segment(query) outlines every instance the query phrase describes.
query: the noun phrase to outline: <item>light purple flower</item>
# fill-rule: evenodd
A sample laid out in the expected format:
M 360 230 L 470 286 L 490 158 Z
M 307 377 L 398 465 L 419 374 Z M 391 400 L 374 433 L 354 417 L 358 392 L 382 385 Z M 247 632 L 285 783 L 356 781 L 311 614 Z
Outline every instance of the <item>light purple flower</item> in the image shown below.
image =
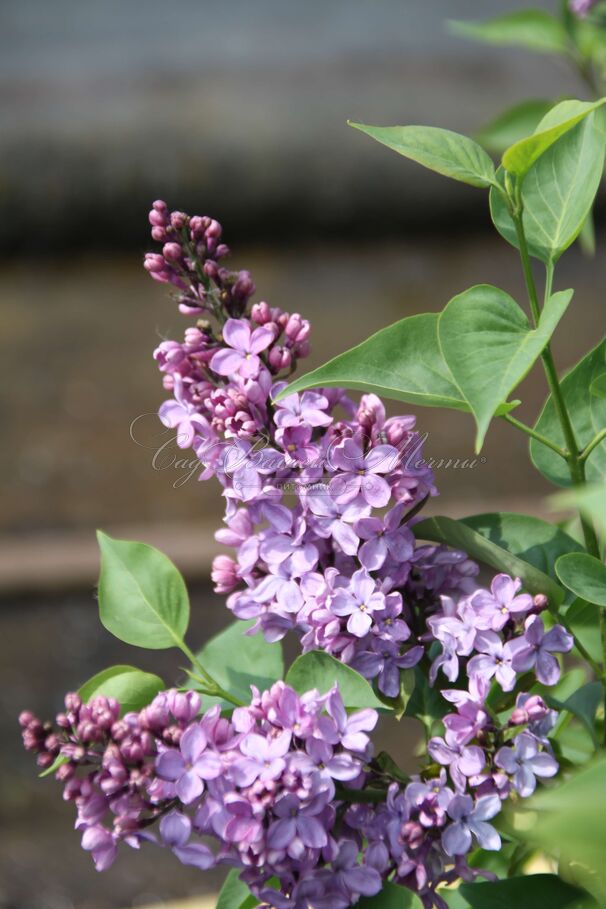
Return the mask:
M 495 763 L 511 777 L 514 787 L 522 797 L 528 797 L 534 793 L 536 786 L 536 777 L 553 777 L 560 767 L 554 757 L 547 752 L 539 750 L 539 743 L 535 737 L 527 732 L 523 732 L 514 739 L 513 747 L 505 746 L 499 749 L 495 757 Z
M 210 366 L 217 374 L 226 376 L 239 374 L 245 378 L 255 377 L 259 372 L 262 364 L 258 355 L 270 345 L 274 339 L 274 331 L 264 327 L 255 328 L 251 333 L 251 327 L 249 321 L 244 319 L 228 319 L 223 327 L 223 340 L 229 346 L 215 352 L 210 362 Z
M 513 664 L 515 671 L 520 672 L 526 672 L 534 667 L 538 681 L 549 686 L 556 684 L 560 676 L 560 665 L 552 653 L 567 653 L 572 649 L 574 641 L 571 635 L 560 625 L 555 625 L 546 633 L 542 618 L 533 614 L 526 620 L 524 636 L 521 640 L 521 647 L 517 650 Z
M 533 598 L 528 594 L 517 595 L 521 587 L 521 582 L 519 578 L 513 579 L 505 574 L 498 574 L 492 579 L 490 592 L 483 590 L 478 591 L 471 599 L 472 606 L 476 609 L 480 620 L 477 625 L 478 628 L 500 631 L 510 619 L 515 619 L 531 610 L 533 605 Z
M 281 775 L 287 765 L 284 759 L 290 747 L 291 735 L 290 731 L 284 730 L 271 740 L 257 733 L 249 733 L 239 747 L 244 757 L 232 766 L 231 771 L 239 786 L 245 787 L 250 785 L 258 779 L 265 783 L 274 780 Z
M 380 475 L 393 471 L 397 465 L 399 456 L 396 449 L 389 445 L 378 445 L 365 452 L 359 439 L 348 438 L 336 446 L 331 454 L 331 464 L 334 468 L 345 471 L 332 479 L 329 486 L 330 493 L 335 496 L 338 503 L 350 502 L 360 494 L 371 506 L 379 508 L 387 504 L 391 495 L 389 483 Z
M 221 774 L 223 768 L 220 756 L 213 751 L 207 750 L 208 739 L 199 723 L 188 727 L 181 737 L 179 749 L 168 749 L 159 755 L 156 762 L 156 770 L 160 778 L 175 783 L 175 791 L 182 804 L 190 804 L 204 792 L 204 781 L 215 779 Z
M 505 692 L 511 691 L 515 685 L 516 677 L 516 671 L 512 664 L 515 656 L 523 645 L 522 638 L 515 639 L 504 644 L 498 635 L 492 631 L 481 631 L 477 634 L 474 647 L 478 653 L 470 659 L 467 669 L 469 676 L 478 675 L 487 680 L 494 677 Z
M 501 847 L 501 839 L 494 827 L 486 822 L 494 817 L 500 812 L 501 802 L 498 796 L 492 795 L 481 797 L 475 804 L 470 795 L 456 795 L 450 802 L 447 809 L 449 815 L 453 821 L 446 829 L 442 835 L 442 844 L 446 853 L 451 856 L 463 855 L 471 850 L 473 836 L 481 848 L 492 851 L 498 851 Z
M 180 448 L 187 449 L 192 447 L 195 436 L 199 436 L 205 441 L 213 437 L 214 433 L 207 419 L 199 413 L 197 406 L 189 401 L 185 393 L 183 383 L 180 376 L 175 376 L 174 398 L 163 403 L 160 407 L 158 415 L 161 421 L 166 427 L 177 430 L 176 439 L 177 444 Z
M 82 836 L 81 844 L 83 849 L 91 852 L 94 863 L 97 871 L 103 871 L 108 869 L 113 863 L 117 854 L 117 849 L 116 844 L 111 832 L 99 824 L 86 828 Z
M 358 864 L 360 850 L 358 846 L 353 840 L 345 839 L 340 841 L 338 854 L 333 860 L 331 873 L 336 887 L 348 901 L 356 901 L 359 895 L 370 897 L 376 894 L 381 890 L 382 882 L 379 872 L 371 866 Z
M 372 613 L 385 609 L 385 596 L 377 588 L 376 582 L 372 579 L 365 569 L 360 569 L 353 574 L 348 588 L 338 588 L 334 595 L 330 607 L 332 613 L 339 616 L 348 616 L 347 629 L 353 635 L 360 638 L 365 636 L 371 628 L 372 622 Z
M 268 828 L 267 843 L 270 849 L 285 851 L 292 859 L 301 860 L 305 848 L 321 849 L 327 845 L 328 839 L 326 828 L 318 816 L 323 810 L 330 796 L 330 791 L 326 790 L 322 796 L 314 799 L 307 805 L 302 805 L 298 797 L 293 793 L 288 793 L 277 800 L 272 809 L 273 813 L 278 819 Z
M 305 391 L 300 395 L 295 393 L 287 396 L 277 403 L 274 418 L 276 426 L 282 428 L 299 426 L 320 427 L 328 427 L 332 422 L 332 417 L 326 413 L 330 406 L 327 398 L 322 394 L 311 391 Z M 272 396 L 275 397 L 281 389 L 285 387 L 285 383 L 277 383 L 272 389 Z
M 486 763 L 486 758 L 482 749 L 478 745 L 467 746 L 461 743 L 451 731 L 447 730 L 444 738 L 434 737 L 428 742 L 428 752 L 432 758 L 442 765 L 449 767 L 449 771 L 456 788 L 461 792 L 465 790 L 468 778 L 480 774 Z
M 411 558 L 414 548 L 414 538 L 409 528 L 400 524 L 405 511 L 404 505 L 397 505 L 387 513 L 383 519 L 375 517 L 360 518 L 355 525 L 355 531 L 365 541 L 360 549 L 359 558 L 362 565 L 370 571 L 379 570 L 383 565 L 388 555 L 399 564 Z

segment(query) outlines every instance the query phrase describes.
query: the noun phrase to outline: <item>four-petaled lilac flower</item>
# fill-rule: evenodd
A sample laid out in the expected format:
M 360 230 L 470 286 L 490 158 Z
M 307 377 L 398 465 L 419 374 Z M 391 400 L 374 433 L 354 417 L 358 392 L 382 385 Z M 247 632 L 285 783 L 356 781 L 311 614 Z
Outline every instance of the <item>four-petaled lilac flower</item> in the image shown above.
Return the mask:
M 291 740 L 291 731 L 283 730 L 273 739 L 267 738 L 257 733 L 251 733 L 245 737 L 240 747 L 244 759 L 233 766 L 232 772 L 239 785 L 245 787 L 251 785 L 257 778 L 262 782 L 268 782 L 274 780 L 281 775 L 286 765 L 284 758 L 289 749 Z
M 479 798 L 475 803 L 470 795 L 456 795 L 450 802 L 447 809 L 448 814 L 453 821 L 446 829 L 442 835 L 442 844 L 446 853 L 451 856 L 464 855 L 471 850 L 473 836 L 481 848 L 492 851 L 498 851 L 501 846 L 501 839 L 494 827 L 486 822 L 494 817 L 500 812 L 501 802 L 498 796 L 490 795 Z
M 183 383 L 181 377 L 176 376 L 173 393 L 174 398 L 163 403 L 160 407 L 158 414 L 161 421 L 166 427 L 177 430 L 176 441 L 179 447 L 185 449 L 192 447 L 195 437 L 200 436 L 203 442 L 211 439 L 214 433 L 207 419 L 199 413 L 196 406 L 189 402 L 183 390 Z
M 377 588 L 376 583 L 364 568 L 353 573 L 349 587 L 337 589 L 332 599 L 330 608 L 332 613 L 339 616 L 349 616 L 347 628 L 350 633 L 357 637 L 362 637 L 368 633 L 372 624 L 372 613 L 385 609 L 385 596 Z
M 361 564 L 370 571 L 381 569 L 389 554 L 397 564 L 411 559 L 414 549 L 414 538 L 409 528 L 401 523 L 405 508 L 403 504 L 398 504 L 388 512 L 383 519 L 374 517 L 365 517 L 358 520 L 355 526 L 355 532 L 365 541 L 360 548 L 359 557 Z
M 328 427 L 332 422 L 332 417 L 325 412 L 329 409 L 329 402 L 325 395 L 310 391 L 306 391 L 300 395 L 296 393 L 287 396 L 277 403 L 274 418 L 275 425 L 282 428 L 301 426 L 318 427 Z M 274 397 L 285 387 L 285 383 L 277 383 L 272 389 L 272 397 Z
M 377 445 L 365 453 L 360 439 L 348 438 L 336 446 L 331 454 L 331 466 L 345 472 L 336 476 L 330 481 L 329 490 L 339 503 L 350 502 L 360 494 L 370 506 L 381 508 L 387 504 L 391 495 L 390 485 L 380 474 L 390 473 L 397 467 L 400 453 L 391 445 Z
M 505 574 L 499 574 L 492 579 L 490 592 L 481 590 L 471 598 L 471 604 L 477 611 L 478 620 L 476 627 L 495 631 L 500 631 L 510 619 L 515 619 L 521 615 L 530 611 L 533 605 L 533 598 L 528 594 L 517 594 L 521 587 L 521 582 L 519 578 L 513 579 Z
M 494 677 L 504 691 L 511 691 L 516 683 L 516 671 L 513 667 L 512 662 L 523 645 L 523 639 L 514 639 L 504 644 L 501 639 L 494 631 L 482 631 L 477 634 L 475 642 L 475 650 L 479 652 L 469 660 L 467 671 L 470 676 L 477 674 L 487 680 Z
M 539 749 L 539 743 L 535 737 L 526 731 L 514 738 L 513 747 L 507 746 L 500 748 L 495 757 L 495 763 L 511 777 L 514 787 L 522 797 L 528 797 L 536 790 L 536 777 L 553 777 L 557 772 L 560 766 L 552 755 Z
M 458 791 L 463 792 L 467 784 L 467 779 L 481 773 L 486 763 L 486 758 L 482 749 L 476 745 L 467 746 L 461 743 L 455 734 L 447 730 L 444 738 L 434 737 L 428 742 L 428 754 L 440 764 L 448 766 L 451 777 Z
M 218 754 L 207 749 L 208 739 L 201 726 L 197 723 L 188 727 L 181 737 L 179 749 L 168 749 L 159 755 L 156 764 L 156 768 L 159 778 L 175 783 L 175 793 L 183 804 L 189 804 L 201 795 L 204 789 L 204 781 L 216 779 L 222 773 L 222 763 Z
M 560 667 L 556 657 L 551 654 L 556 653 L 567 653 L 572 649 L 574 641 L 571 635 L 560 625 L 556 625 L 546 632 L 541 617 L 534 615 L 526 619 L 524 636 L 521 640 L 521 646 L 516 652 L 513 663 L 513 667 L 516 672 L 526 672 L 534 667 L 537 679 L 542 683 L 549 686 L 556 684 L 560 676 Z
M 358 865 L 359 847 L 353 840 L 345 839 L 340 841 L 338 855 L 333 859 L 332 868 L 332 874 L 335 886 L 349 902 L 357 899 L 358 894 L 369 897 L 375 895 L 381 890 L 382 882 L 379 872 L 370 865 Z
M 215 352 L 210 362 L 211 369 L 220 375 L 228 376 L 238 374 L 246 378 L 253 378 L 258 375 L 262 363 L 258 355 L 270 345 L 274 339 L 274 331 L 264 327 L 255 328 L 251 333 L 250 323 L 244 319 L 230 319 L 226 321 L 222 331 L 223 339 L 228 346 Z
M 269 827 L 267 841 L 270 849 L 282 850 L 295 860 L 300 860 L 304 853 L 305 847 L 319 849 L 325 847 L 328 842 L 328 838 L 325 826 L 317 816 L 323 811 L 331 795 L 330 789 L 314 799 L 307 805 L 302 806 L 298 797 L 293 793 L 289 793 L 280 798 L 273 807 L 273 812 L 278 819 Z

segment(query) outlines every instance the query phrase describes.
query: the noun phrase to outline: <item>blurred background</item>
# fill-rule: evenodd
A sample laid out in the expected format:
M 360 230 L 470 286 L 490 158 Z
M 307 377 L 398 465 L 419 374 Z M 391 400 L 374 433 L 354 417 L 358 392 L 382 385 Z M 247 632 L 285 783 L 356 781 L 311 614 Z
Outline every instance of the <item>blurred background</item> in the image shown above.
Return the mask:
M 192 587 L 194 645 L 227 624 L 227 613 L 206 582 L 222 503 L 215 484 L 199 484 L 176 450 L 154 465 L 153 452 L 166 440 L 154 415 L 164 396 L 151 353 L 161 337 L 181 337 L 185 321 L 141 268 L 142 254 L 149 248 L 147 214 L 152 199 L 222 220 L 234 267 L 251 269 L 261 298 L 313 320 L 313 367 L 403 315 L 442 308 L 450 297 L 473 283 L 492 282 L 519 296 L 523 287 L 514 254 L 491 230 L 484 193 L 425 172 L 345 126 L 347 118 L 375 124 L 426 123 L 472 132 L 505 106 L 525 98 L 584 93 L 572 74 L 556 59 L 466 43 L 447 32 L 446 18 L 483 18 L 523 6 L 515 0 L 253 0 L 172 0 L 0 0 L 0 267 L 3 315 L 0 342 L 3 507 L 0 516 L 0 645 L 3 769 L 0 779 L 0 909 L 117 909 L 167 903 L 216 890 L 220 879 L 181 866 L 159 850 L 121 856 L 109 875 L 98 875 L 71 828 L 73 815 L 51 780 L 37 780 L 32 761 L 21 754 L 15 716 L 26 705 L 46 716 L 58 709 L 62 694 L 108 664 L 130 661 L 169 675 L 176 669 L 175 655 L 135 652 L 104 634 L 96 618 L 94 528 L 160 545 L 184 571 Z M 546 486 L 527 463 L 525 438 L 495 424 L 476 468 L 438 472 L 441 496 L 430 509 L 454 515 L 497 509 L 542 512 Z M 573 285 L 586 314 L 582 321 L 569 310 L 555 350 L 559 367 L 570 366 L 594 339 L 606 275 L 603 257 L 587 260 L 574 248 L 560 266 L 559 287 Z M 471 458 L 473 435 L 470 418 L 427 409 L 418 414 L 428 453 L 437 458 Z M 539 380 L 523 390 L 522 418 L 532 421 L 546 391 Z M 407 735 L 387 729 L 396 753 Z M 533 3 L 550 10 L 557 0 Z

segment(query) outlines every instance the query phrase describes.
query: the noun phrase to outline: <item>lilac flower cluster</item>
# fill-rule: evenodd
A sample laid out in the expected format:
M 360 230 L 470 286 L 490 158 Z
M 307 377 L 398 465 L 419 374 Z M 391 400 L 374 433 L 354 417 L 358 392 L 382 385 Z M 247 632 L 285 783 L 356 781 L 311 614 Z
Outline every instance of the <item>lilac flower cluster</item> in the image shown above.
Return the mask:
M 25 749 L 36 753 L 38 766 L 45 771 L 57 765 L 56 778 L 64 784 L 64 799 L 74 801 L 77 809 L 76 829 L 82 831 L 82 847 L 91 852 L 98 870 L 105 870 L 114 862 L 119 841 L 138 849 L 143 839 L 154 839 L 147 829 L 167 810 L 167 803 L 154 794 L 154 762 L 159 747 L 168 747 L 178 742 L 184 730 L 199 712 L 201 700 L 196 693 L 171 690 L 158 695 L 150 706 L 137 713 L 131 712 L 120 718 L 120 705 L 115 699 L 98 696 L 85 705 L 77 693 L 68 693 L 65 698 L 65 711 L 56 715 L 55 726 L 42 722 L 27 710 L 19 716 Z
M 163 691 L 142 711 L 121 716 L 118 702 L 99 696 L 86 703 L 71 693 L 53 728 L 27 712 L 20 717 L 25 747 L 64 784 L 64 797 L 75 801 L 82 841 L 100 871 L 112 865 L 120 841 L 137 849 L 144 839 L 171 849 L 181 862 L 205 869 L 221 863 L 235 868 L 258 899 L 273 909 L 346 909 L 390 880 L 418 893 L 426 909 L 447 909 L 438 887 L 479 874 L 466 864 L 472 848 L 500 849 L 500 835 L 492 822 L 506 797 L 532 795 L 538 779 L 551 777 L 559 770 L 548 737 L 557 716 L 529 684 L 555 685 L 561 676 L 558 655 L 569 651 L 574 641 L 562 626 L 545 623 L 546 596 L 523 593 L 520 580 L 497 574 L 488 590 L 477 585 L 478 568 L 464 553 L 416 542 L 410 527 L 428 497 L 436 494 L 432 473 L 421 458 L 421 440 L 411 416 L 388 417 L 378 397 L 364 394 L 357 405 L 339 388 L 291 394 L 276 402 L 299 358 L 309 353 L 309 323 L 299 315 L 249 302 L 255 289 L 248 272 L 230 272 L 219 264 L 228 251 L 216 220 L 170 211 L 162 201 L 151 210 L 152 235 L 163 251 L 146 256 L 145 266 L 155 280 L 175 286 L 180 311 L 201 318 L 185 332 L 184 342 L 164 341 L 154 354 L 171 397 L 160 409 L 160 418 L 182 448 L 193 448 L 202 466 L 200 479 L 218 478 L 226 502 L 225 525 L 215 537 L 234 552 L 214 559 L 212 577 L 232 613 L 274 642 L 294 631 L 304 652 L 321 649 L 357 670 L 389 698 L 400 695 L 401 673 L 421 663 L 431 685 L 452 684 L 438 693 L 453 709 L 443 717 L 443 735 L 430 737 L 421 771 L 408 782 L 374 757 L 368 734 L 378 721 L 375 710 L 347 713 L 338 689 L 300 695 L 281 681 L 262 693 L 253 688 L 251 704 L 236 708 L 229 719 L 216 706 L 200 717 L 201 701 L 196 692 Z
M 217 221 L 169 212 L 164 202 L 156 202 L 151 212 L 152 236 L 164 243 L 162 254 L 148 254 L 146 266 L 154 278 L 176 284 L 181 311 L 215 317 L 187 330 L 184 343 L 164 341 L 154 354 L 173 397 L 159 408 L 161 421 L 176 432 L 178 445 L 194 449 L 203 466 L 201 478 L 218 477 L 226 502 L 225 528 L 217 532 L 217 540 L 235 549 L 234 556 L 217 556 L 212 570 L 217 592 L 228 594 L 227 605 L 237 618 L 256 620 L 251 633 L 261 630 L 273 642 L 293 630 L 299 635 L 304 652 L 321 648 L 377 682 L 383 695 L 398 696 L 401 670 L 416 665 L 425 651 L 415 634 L 413 613 L 407 601 L 438 603 L 437 596 L 471 591 L 477 568 L 465 555 L 439 547 L 417 546 L 408 523 L 413 513 L 435 490 L 432 474 L 421 459 L 421 441 L 412 416 L 387 417 L 382 403 L 374 394 L 363 395 L 358 406 L 339 388 L 290 395 L 275 404 L 275 397 L 285 386 L 283 378 L 309 350 L 309 323 L 296 313 L 292 315 L 261 302 L 248 310 L 244 296 L 226 295 L 225 287 L 252 286 L 247 272 L 229 275 L 215 260 L 226 252 Z
M 54 729 L 27 712 L 20 717 L 26 749 L 38 754 L 38 765 L 46 769 L 59 758 L 66 760 L 55 773 L 65 785 L 63 797 L 75 801 L 83 848 L 91 851 L 98 871 L 112 865 L 120 840 L 137 849 L 144 838 L 171 849 L 181 862 L 205 870 L 219 863 L 242 869 L 242 877 L 263 902 L 278 908 L 306 906 L 312 894 L 323 898 L 313 906 L 345 909 L 361 896 L 379 892 L 383 882 L 377 869 L 361 860 L 351 840 L 335 832 L 340 792 L 354 796 L 366 783 L 372 747 L 367 733 L 377 724 L 377 713 L 369 708 L 347 715 L 337 688 L 322 696 L 315 691 L 300 695 L 280 681 L 267 692 L 254 691 L 251 705 L 234 710 L 231 720 L 221 717 L 218 705 L 199 718 L 200 698 L 195 692 L 164 691 L 139 713 L 128 713 L 120 720 L 118 702 L 98 696 L 85 706 L 77 694 L 66 696 L 66 712 L 58 715 Z M 281 884 L 279 893 L 268 882 L 276 876 Z M 211 838 L 216 844 L 215 852 L 200 837 Z M 147 828 L 158 820 L 158 836 Z

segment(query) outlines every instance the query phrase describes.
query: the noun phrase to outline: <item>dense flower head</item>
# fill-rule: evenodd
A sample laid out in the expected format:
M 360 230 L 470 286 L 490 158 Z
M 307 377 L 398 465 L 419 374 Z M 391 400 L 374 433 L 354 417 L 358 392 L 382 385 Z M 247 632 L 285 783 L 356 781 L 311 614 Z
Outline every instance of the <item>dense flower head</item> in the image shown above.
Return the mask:
M 200 696 L 193 690 L 163 691 L 144 709 L 121 716 L 118 702 L 100 695 L 87 703 L 70 693 L 53 727 L 27 712 L 20 715 L 24 744 L 64 785 L 64 798 L 75 801 L 82 842 L 101 871 L 113 864 L 120 841 L 136 849 L 145 840 L 170 849 L 181 862 L 204 870 L 220 863 L 235 868 L 262 904 L 277 909 L 346 909 L 362 897 L 376 894 L 387 879 L 417 892 L 426 909 L 448 909 L 437 888 L 486 873 L 470 868 L 466 860 L 473 848 L 500 849 L 497 815 L 505 798 L 525 798 L 559 770 L 549 737 L 557 716 L 532 685 L 554 686 L 560 678 L 560 655 L 573 648 L 570 633 L 543 617 L 548 598 L 524 592 L 520 579 L 498 573 L 486 588 L 478 583 L 479 568 L 464 552 L 417 542 L 412 530 L 419 510 L 436 491 L 432 473 L 421 457 L 422 441 L 413 416 L 387 416 L 381 399 L 368 393 L 355 402 L 340 388 L 325 388 L 280 396 L 299 359 L 309 353 L 310 324 L 298 314 L 250 301 L 256 289 L 248 271 L 231 272 L 220 264 L 228 253 L 217 221 L 176 211 L 157 200 L 148 216 L 161 251 L 147 254 L 144 266 L 155 280 L 174 286 L 180 311 L 198 321 L 186 329 L 183 342 L 163 340 L 154 355 L 170 396 L 158 413 L 180 447 L 193 450 L 200 463 L 199 479 L 217 478 L 225 501 L 225 517 L 215 539 L 232 551 L 215 558 L 211 578 L 232 614 L 272 642 L 294 633 L 303 652 L 320 649 L 353 668 L 372 683 L 387 704 L 401 695 L 402 672 L 413 669 L 432 687 L 442 709 L 441 735 L 431 734 L 417 774 L 409 778 L 375 758 L 369 736 L 379 717 L 373 709 L 347 711 L 338 688 L 300 694 L 280 680 L 225 716 L 217 705 L 203 712 Z

